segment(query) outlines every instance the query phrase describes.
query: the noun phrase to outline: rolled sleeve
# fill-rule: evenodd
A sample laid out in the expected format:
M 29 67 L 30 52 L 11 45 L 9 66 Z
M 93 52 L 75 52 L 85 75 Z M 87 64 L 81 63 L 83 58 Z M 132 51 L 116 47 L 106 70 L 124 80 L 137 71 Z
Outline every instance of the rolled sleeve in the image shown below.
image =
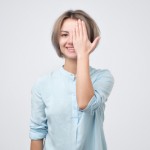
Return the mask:
M 31 140 L 32 140 L 44 139 L 46 137 L 47 133 L 47 121 L 45 111 L 45 105 L 42 99 L 41 93 L 38 87 L 38 84 L 34 84 L 31 91 L 31 112 L 30 125 L 30 129 L 29 136 Z
M 98 108 L 102 108 L 103 105 L 107 100 L 110 94 L 114 84 L 114 78 L 110 72 L 109 70 L 102 70 L 97 72 L 95 81 L 93 83 L 94 92 L 94 96 L 91 99 L 86 107 L 87 108 L 82 109 L 78 108 L 80 112 L 81 111 L 91 111 L 89 110 L 93 111 L 97 109 Z

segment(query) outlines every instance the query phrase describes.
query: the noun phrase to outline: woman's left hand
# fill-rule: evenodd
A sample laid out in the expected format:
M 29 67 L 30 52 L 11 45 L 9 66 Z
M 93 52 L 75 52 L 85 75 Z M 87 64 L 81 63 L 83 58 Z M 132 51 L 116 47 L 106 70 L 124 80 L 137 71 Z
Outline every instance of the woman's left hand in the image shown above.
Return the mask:
M 73 45 L 77 55 L 77 57 L 85 55 L 89 55 L 96 47 L 97 46 L 100 39 L 100 37 L 96 37 L 94 41 L 93 40 L 92 44 L 88 38 L 86 27 L 84 22 L 79 19 L 78 21 L 77 19 L 77 24 L 74 30 L 73 31 Z

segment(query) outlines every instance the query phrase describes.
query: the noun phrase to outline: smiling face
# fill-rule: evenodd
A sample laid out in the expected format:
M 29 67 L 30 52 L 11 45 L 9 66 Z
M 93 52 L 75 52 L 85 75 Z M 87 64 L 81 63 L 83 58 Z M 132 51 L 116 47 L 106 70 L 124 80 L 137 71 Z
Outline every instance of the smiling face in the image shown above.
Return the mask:
M 77 57 L 73 44 L 72 37 L 72 32 L 76 25 L 76 20 L 74 19 L 69 19 L 71 18 L 64 20 L 64 22 L 63 23 L 60 31 L 59 42 L 60 49 L 63 54 L 65 58 L 74 59 L 78 58 Z

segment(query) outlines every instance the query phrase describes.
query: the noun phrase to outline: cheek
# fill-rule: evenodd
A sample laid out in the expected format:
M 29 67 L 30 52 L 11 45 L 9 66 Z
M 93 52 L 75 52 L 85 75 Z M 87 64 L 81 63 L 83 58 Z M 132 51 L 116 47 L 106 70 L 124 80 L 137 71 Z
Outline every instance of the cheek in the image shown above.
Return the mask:
M 59 44 L 61 48 L 62 45 L 63 47 L 66 42 L 66 40 L 64 39 L 59 39 Z

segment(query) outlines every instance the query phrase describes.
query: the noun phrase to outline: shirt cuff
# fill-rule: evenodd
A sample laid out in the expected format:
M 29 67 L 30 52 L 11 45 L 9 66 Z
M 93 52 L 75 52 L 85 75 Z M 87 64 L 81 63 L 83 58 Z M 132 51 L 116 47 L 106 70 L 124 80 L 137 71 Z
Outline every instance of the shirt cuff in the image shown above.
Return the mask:
M 42 130 L 38 131 L 30 130 L 29 136 L 31 140 L 38 140 L 46 138 L 47 132 L 48 131 L 42 131 L 44 130 L 40 131 Z
M 78 106 L 78 110 L 84 112 L 91 111 L 96 109 L 100 106 L 101 100 L 101 98 L 97 91 L 95 90 L 94 96 L 92 97 L 87 106 L 83 109 L 80 109 Z

